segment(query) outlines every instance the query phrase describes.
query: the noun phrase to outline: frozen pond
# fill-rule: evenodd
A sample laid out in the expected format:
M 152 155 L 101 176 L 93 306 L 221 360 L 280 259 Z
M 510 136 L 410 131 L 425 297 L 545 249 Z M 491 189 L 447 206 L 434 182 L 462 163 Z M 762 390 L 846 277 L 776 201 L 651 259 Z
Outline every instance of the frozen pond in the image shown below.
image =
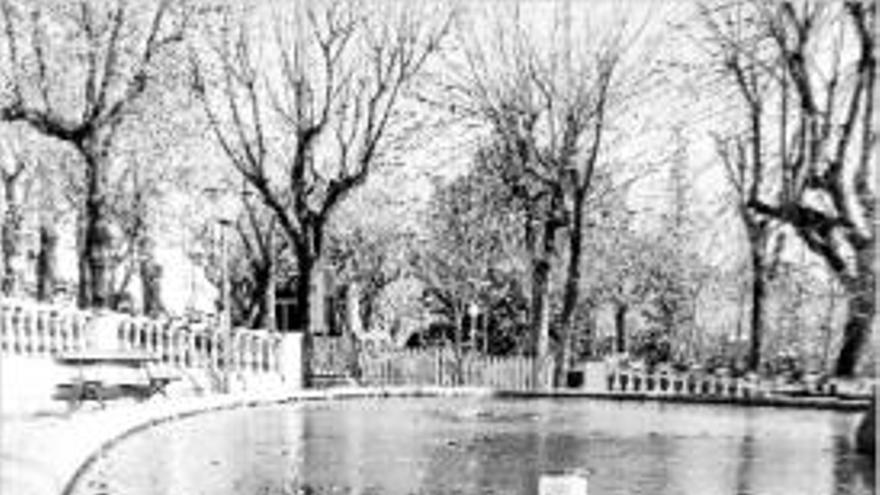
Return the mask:
M 660 404 L 619 403 L 581 400 L 413 399 L 386 399 L 298 404 L 212 413 L 158 426 L 125 440 L 92 466 L 80 483 L 76 495 L 121 494 L 224 495 L 302 493 L 407 495 L 412 494 L 535 494 L 539 473 L 575 469 L 588 474 L 590 495 L 675 494 L 873 494 L 875 481 L 869 461 L 850 454 L 851 435 L 859 416 L 832 412 Z

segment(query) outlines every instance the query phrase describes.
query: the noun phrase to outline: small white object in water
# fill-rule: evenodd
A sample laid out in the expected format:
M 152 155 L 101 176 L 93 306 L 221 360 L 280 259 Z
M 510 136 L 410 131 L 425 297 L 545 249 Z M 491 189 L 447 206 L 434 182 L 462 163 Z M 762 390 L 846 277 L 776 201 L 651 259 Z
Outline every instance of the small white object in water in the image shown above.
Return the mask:
M 538 487 L 538 495 L 588 495 L 588 483 L 587 478 L 584 474 L 576 473 L 549 473 L 540 475 Z

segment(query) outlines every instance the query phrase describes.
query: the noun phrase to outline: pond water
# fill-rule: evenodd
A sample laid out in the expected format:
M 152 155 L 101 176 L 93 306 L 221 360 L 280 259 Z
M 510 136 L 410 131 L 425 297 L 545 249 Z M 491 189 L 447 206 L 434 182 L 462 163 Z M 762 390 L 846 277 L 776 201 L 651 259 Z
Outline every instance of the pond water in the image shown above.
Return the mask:
M 126 439 L 96 462 L 79 482 L 76 495 L 123 494 L 239 495 L 246 494 L 536 494 L 539 474 L 575 469 L 589 477 L 589 495 L 644 494 L 798 494 L 874 494 L 875 481 L 869 460 L 851 454 L 851 437 L 859 416 L 844 413 L 650 403 L 622 403 L 571 399 L 510 400 L 474 399 L 388 399 L 295 404 L 212 413 L 161 425 Z

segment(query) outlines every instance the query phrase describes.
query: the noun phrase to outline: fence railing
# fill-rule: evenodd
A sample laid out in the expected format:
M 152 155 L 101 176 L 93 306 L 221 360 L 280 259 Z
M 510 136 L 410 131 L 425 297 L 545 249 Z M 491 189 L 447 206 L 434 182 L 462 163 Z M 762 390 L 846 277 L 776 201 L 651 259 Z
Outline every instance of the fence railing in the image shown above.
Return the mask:
M 59 352 L 68 352 L 86 348 L 86 330 L 92 318 L 90 313 L 71 308 L 64 308 L 9 299 L 0 299 L 0 350 L 5 354 L 28 356 L 49 356 Z
M 522 356 L 501 357 L 467 354 L 458 359 L 453 351 L 446 349 L 404 349 L 375 353 L 363 352 L 359 357 L 360 383 L 374 386 L 397 385 L 463 386 L 486 387 L 502 390 L 532 390 L 536 388 L 533 382 L 533 358 Z M 542 380 L 548 380 L 552 373 L 551 366 L 546 366 Z
M 321 376 L 337 376 L 350 374 L 351 362 L 350 356 L 353 351 L 350 340 L 339 337 L 333 337 L 318 335 L 313 337 L 312 341 L 311 366 L 311 374 Z
M 171 321 L 164 322 L 147 318 L 112 313 L 111 323 L 115 328 L 115 336 L 111 336 L 120 350 L 144 350 L 157 354 L 163 363 L 190 368 L 208 368 L 241 372 L 276 372 L 279 367 L 280 335 L 265 330 L 233 329 L 229 354 L 225 351 L 227 336 L 208 325 L 194 325 Z M 99 318 L 94 313 L 71 308 L 63 308 L 27 301 L 0 298 L 0 348 L 3 354 L 31 357 L 48 357 L 61 352 L 85 350 L 91 345 Z
M 739 378 L 704 375 L 672 373 L 650 373 L 633 370 L 613 370 L 607 376 L 607 391 L 612 392 L 650 393 L 654 394 L 715 396 L 735 398 L 752 396 L 762 391 L 762 387 L 759 383 Z

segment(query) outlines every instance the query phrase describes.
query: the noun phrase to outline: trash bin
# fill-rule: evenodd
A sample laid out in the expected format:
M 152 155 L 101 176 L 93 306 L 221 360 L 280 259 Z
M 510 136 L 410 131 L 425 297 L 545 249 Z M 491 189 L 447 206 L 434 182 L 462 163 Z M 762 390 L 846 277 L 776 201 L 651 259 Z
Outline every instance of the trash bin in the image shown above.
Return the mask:
M 567 372 L 566 383 L 566 388 L 579 388 L 583 387 L 584 383 L 584 374 L 583 370 L 576 370 Z

